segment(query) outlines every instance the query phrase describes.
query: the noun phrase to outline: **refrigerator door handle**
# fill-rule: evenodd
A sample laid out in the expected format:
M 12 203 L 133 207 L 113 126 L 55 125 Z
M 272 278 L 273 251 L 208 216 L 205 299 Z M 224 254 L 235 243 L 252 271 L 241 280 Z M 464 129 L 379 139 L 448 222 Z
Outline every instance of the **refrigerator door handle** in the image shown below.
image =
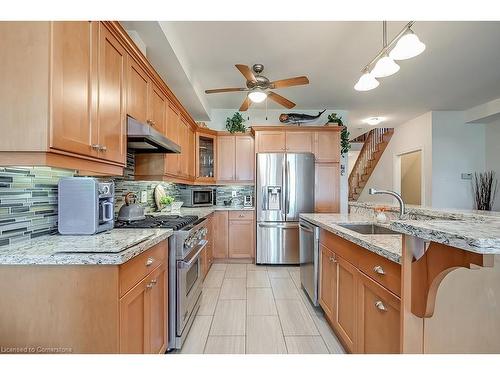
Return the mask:
M 289 224 L 267 224 L 259 223 L 258 225 L 259 227 L 268 228 L 281 228 L 286 229 L 297 228 L 298 226 L 298 224 L 297 223 Z
M 286 189 L 285 204 L 286 206 L 285 217 L 287 217 L 289 213 L 290 203 L 290 182 L 291 184 L 290 177 L 290 163 L 287 155 L 285 174 L 286 172 Z

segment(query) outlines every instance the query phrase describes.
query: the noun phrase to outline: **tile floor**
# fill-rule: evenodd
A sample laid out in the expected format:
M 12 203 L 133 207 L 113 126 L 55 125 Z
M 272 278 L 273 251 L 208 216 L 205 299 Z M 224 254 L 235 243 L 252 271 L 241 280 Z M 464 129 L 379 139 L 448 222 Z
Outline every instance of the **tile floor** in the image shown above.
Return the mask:
M 205 279 L 201 305 L 187 338 L 180 353 L 246 354 L 312 354 L 345 353 L 342 347 L 326 321 L 321 310 L 313 307 L 300 285 L 299 267 L 257 266 L 253 264 L 231 264 L 215 263 Z

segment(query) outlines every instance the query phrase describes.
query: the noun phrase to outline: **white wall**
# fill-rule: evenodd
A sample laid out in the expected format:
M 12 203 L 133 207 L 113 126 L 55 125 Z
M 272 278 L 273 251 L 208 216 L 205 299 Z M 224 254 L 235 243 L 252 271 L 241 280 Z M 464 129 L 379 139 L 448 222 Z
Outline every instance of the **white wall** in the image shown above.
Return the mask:
M 468 173 L 481 172 L 485 170 L 485 129 L 483 124 L 466 124 L 464 111 L 433 111 L 432 117 L 432 207 L 442 208 L 472 209 L 474 205 L 471 180 L 461 180 L 461 173 Z
M 394 199 L 386 195 L 368 195 L 368 188 L 372 187 L 380 189 L 399 190 L 399 181 L 395 181 L 394 165 L 398 155 L 418 150 L 422 150 L 422 177 L 423 181 L 422 198 L 422 205 L 431 205 L 432 193 L 432 113 L 428 112 L 395 128 L 394 134 L 366 185 L 361 195 L 357 200 L 361 202 L 366 201 L 389 203 L 395 203 Z
M 485 125 L 485 169 L 495 171 L 497 180 L 499 180 L 500 185 L 500 120 L 495 122 Z M 500 187 L 499 187 L 493 209 L 496 211 L 500 211 Z

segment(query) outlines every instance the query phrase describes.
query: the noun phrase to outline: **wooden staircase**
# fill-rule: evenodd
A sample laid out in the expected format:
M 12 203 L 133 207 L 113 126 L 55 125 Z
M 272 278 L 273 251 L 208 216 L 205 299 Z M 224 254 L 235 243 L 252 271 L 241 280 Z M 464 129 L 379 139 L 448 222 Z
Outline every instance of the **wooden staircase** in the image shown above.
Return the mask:
M 367 133 L 363 146 L 348 179 L 349 189 L 349 201 L 356 201 L 359 197 L 388 144 L 394 132 L 394 128 L 376 128 Z

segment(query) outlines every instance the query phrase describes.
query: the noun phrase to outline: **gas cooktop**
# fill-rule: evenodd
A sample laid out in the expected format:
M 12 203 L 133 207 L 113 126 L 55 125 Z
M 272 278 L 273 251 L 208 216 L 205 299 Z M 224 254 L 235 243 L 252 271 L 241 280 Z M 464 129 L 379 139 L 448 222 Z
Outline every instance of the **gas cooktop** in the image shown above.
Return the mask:
M 150 215 L 146 215 L 146 219 L 127 222 L 128 221 L 115 221 L 115 228 L 165 228 L 172 229 L 175 231 L 180 230 L 185 227 L 197 221 L 199 216 L 193 216 L 189 215 L 185 216 L 173 215 L 162 215 L 156 216 Z

